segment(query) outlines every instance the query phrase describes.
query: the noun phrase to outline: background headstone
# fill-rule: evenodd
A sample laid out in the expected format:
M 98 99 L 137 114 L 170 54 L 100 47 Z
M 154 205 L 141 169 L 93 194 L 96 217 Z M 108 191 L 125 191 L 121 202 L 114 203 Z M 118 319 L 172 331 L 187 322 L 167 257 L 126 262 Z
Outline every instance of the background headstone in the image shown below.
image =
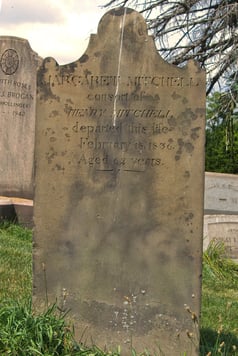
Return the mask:
M 224 174 L 209 172 L 205 172 L 205 182 L 204 221 L 204 237 L 203 250 L 205 251 L 211 241 L 219 241 L 223 242 L 226 248 L 226 253 L 229 258 L 238 259 L 238 205 L 238 176 L 231 174 Z
M 27 40 L 21 38 L 8 36 L 0 36 L 0 132 L 1 136 L 0 149 L 0 195 L 13 196 L 25 198 L 32 198 L 33 194 L 33 166 L 34 148 L 35 126 L 36 81 L 36 74 L 37 68 L 40 63 L 40 59 L 36 53 L 32 50 Z
M 231 174 L 223 174 L 210 172 L 206 172 L 205 177 L 205 214 L 227 214 L 229 215 L 234 214 L 238 214 L 238 176 Z
M 227 257 L 234 259 L 238 259 L 238 215 L 224 215 L 204 215 L 204 250 L 206 250 L 210 242 L 213 241 L 223 242 L 226 250 Z
M 192 62 L 180 69 L 163 61 L 157 53 L 152 37 L 148 36 L 144 19 L 138 13 L 128 9 L 116 9 L 107 13 L 100 21 L 97 35 L 92 35 L 86 52 L 78 61 L 60 67 L 53 58 L 45 59 L 38 76 L 37 118 L 36 129 L 36 179 L 34 215 L 35 226 L 34 275 L 34 293 L 36 305 L 43 306 L 46 301 L 57 302 L 62 309 L 70 309 L 75 321 L 78 334 L 102 347 L 114 348 L 121 345 L 123 355 L 129 355 L 132 346 L 139 352 L 146 349 L 153 354 L 161 350 L 167 355 L 198 354 L 194 318 L 200 311 L 201 260 L 202 250 L 203 218 L 205 95 L 205 73 Z

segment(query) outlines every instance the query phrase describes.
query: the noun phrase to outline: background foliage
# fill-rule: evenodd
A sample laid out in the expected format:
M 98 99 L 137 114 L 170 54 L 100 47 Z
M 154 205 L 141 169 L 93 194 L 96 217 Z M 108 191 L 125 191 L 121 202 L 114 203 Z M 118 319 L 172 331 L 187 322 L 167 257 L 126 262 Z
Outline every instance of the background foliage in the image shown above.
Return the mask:
M 147 22 L 148 28 L 153 35 L 159 53 L 166 61 L 183 67 L 191 59 L 196 60 L 207 72 L 207 93 L 208 97 L 207 112 L 206 151 L 206 171 L 213 171 L 223 173 L 238 173 L 237 111 L 238 85 L 237 69 L 238 61 L 238 0 L 176 0 L 172 1 L 162 0 L 111 0 L 103 5 L 109 8 L 117 6 L 128 7 L 141 12 Z
M 238 174 L 238 110 L 237 106 L 238 94 L 238 83 L 234 82 L 222 92 L 216 92 L 207 98 L 207 117 L 206 140 L 206 171 L 212 171 L 217 172 Z

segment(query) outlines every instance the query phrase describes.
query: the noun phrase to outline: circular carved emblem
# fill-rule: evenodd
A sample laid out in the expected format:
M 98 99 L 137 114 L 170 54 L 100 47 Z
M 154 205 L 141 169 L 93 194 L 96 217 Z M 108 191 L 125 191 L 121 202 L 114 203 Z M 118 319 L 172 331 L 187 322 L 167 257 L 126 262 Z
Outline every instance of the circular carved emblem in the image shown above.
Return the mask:
M 6 50 L 5 50 L 1 57 L 0 64 L 2 70 L 5 74 L 10 75 L 15 73 L 18 67 L 19 63 L 19 57 L 17 53 L 14 49 L 8 49 Z

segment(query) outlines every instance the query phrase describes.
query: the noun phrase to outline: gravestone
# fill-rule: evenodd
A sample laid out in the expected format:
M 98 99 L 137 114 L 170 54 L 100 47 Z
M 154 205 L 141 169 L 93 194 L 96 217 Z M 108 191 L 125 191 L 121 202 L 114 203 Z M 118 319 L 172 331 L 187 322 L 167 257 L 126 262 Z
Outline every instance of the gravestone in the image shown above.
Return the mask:
M 238 215 L 222 215 L 224 214 L 217 215 L 204 215 L 204 250 L 206 250 L 208 246 L 212 241 L 217 242 L 222 242 L 224 245 L 227 258 L 238 259 Z
M 70 309 L 70 316 L 74 318 L 76 330 L 82 341 L 91 340 L 98 346 L 113 349 L 120 345 L 123 355 L 129 355 L 133 347 L 139 352 L 147 350 L 153 354 L 161 350 L 167 355 L 180 355 L 183 351 L 190 355 L 197 355 L 198 344 L 196 318 L 199 314 L 200 308 L 204 167 L 205 73 L 192 61 L 184 69 L 168 64 L 158 56 L 152 37 L 148 36 L 145 22 L 141 15 L 130 9 L 117 8 L 105 14 L 99 24 L 97 34 L 91 36 L 87 50 L 76 62 L 60 67 L 53 58 L 45 59 L 38 75 L 37 117 L 36 130 L 36 171 L 34 213 L 35 228 L 34 237 L 34 302 L 40 307 L 56 301 L 62 310 Z
M 206 172 L 205 177 L 205 214 L 228 214 L 232 215 L 234 214 L 238 214 L 238 176 L 233 174 L 223 174 L 210 172 Z
M 33 194 L 33 166 L 34 148 L 35 126 L 36 81 L 36 71 L 41 59 L 38 56 L 31 48 L 27 40 L 21 38 L 8 36 L 0 36 L 0 131 L 1 135 L 0 150 L 0 195 L 13 196 L 25 198 L 32 198 Z

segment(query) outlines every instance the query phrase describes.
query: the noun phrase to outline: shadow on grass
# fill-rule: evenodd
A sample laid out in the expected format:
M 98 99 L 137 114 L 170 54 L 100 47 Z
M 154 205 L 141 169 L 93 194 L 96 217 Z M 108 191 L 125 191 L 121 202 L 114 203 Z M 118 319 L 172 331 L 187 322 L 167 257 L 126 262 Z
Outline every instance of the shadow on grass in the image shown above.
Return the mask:
M 205 356 L 210 355 L 214 356 L 218 355 L 229 356 L 234 355 L 238 355 L 238 338 L 235 334 L 231 333 L 226 333 L 222 331 L 220 332 L 213 330 L 209 328 L 202 328 L 200 331 L 200 356 Z

